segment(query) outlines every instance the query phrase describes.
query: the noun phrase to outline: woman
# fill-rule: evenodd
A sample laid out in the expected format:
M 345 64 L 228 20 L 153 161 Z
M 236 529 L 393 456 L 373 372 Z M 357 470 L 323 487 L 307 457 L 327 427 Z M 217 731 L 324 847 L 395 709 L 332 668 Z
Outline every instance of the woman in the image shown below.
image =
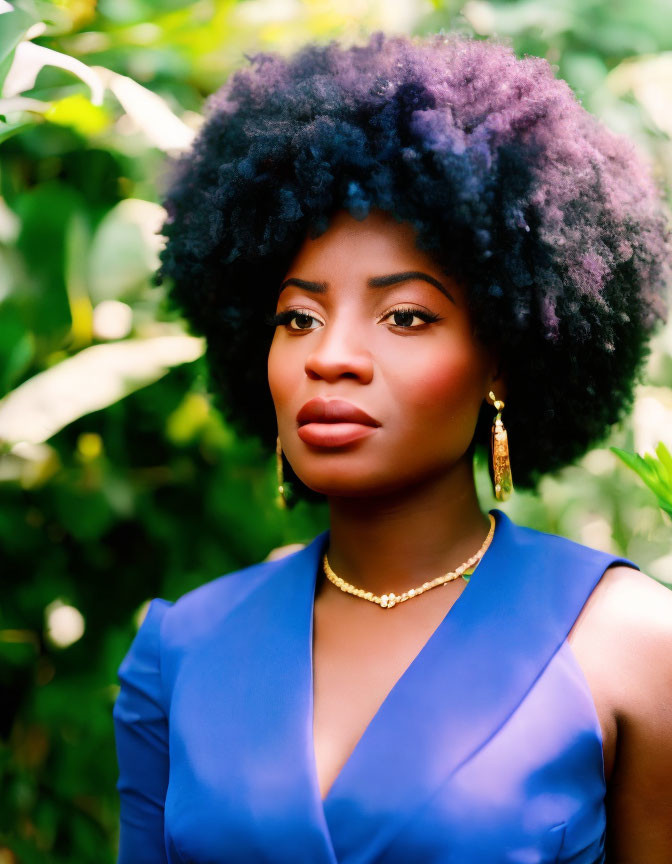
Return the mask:
M 172 280 L 172 296 L 198 332 L 206 334 L 213 386 L 230 421 L 274 446 L 298 497 L 328 499 L 331 526 L 300 551 L 226 575 L 171 603 L 155 600 L 120 670 L 122 686 L 115 710 L 122 810 L 119 862 L 452 862 L 672 863 L 672 595 L 632 562 L 515 524 L 497 507 L 483 515 L 474 488 L 472 456 L 492 441 L 492 475 L 498 499 L 525 485 L 579 457 L 629 409 L 650 333 L 665 314 L 663 290 L 670 273 L 669 235 L 659 193 L 631 148 L 589 116 L 541 58 L 516 59 L 507 45 L 455 35 L 413 40 L 375 34 L 365 47 L 309 46 L 290 59 L 258 54 L 212 98 L 207 121 L 191 153 L 178 163 L 168 194 L 162 274 Z

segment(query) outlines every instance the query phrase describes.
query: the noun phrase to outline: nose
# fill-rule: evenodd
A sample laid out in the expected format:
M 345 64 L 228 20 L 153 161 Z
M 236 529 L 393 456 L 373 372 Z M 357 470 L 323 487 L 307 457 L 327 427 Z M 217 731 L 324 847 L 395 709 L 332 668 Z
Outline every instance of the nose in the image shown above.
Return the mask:
M 313 336 L 314 342 L 305 361 L 305 370 L 308 378 L 332 381 L 344 377 L 355 378 L 366 384 L 373 378 L 373 360 L 370 352 L 365 346 L 364 334 L 358 332 L 352 324 L 343 319 L 338 323 L 325 325 Z

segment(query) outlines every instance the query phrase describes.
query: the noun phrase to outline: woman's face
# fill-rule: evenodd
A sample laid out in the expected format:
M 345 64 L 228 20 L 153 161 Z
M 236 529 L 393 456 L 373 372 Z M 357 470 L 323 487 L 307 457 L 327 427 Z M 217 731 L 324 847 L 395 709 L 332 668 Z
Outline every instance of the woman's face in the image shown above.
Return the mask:
M 503 388 L 496 378 L 495 358 L 473 337 L 463 289 L 444 274 L 429 254 L 415 247 L 413 227 L 377 210 L 359 222 L 346 211 L 339 211 L 324 234 L 316 239 L 306 239 L 284 277 L 275 311 L 287 317 L 276 329 L 268 358 L 268 375 L 283 450 L 298 477 L 310 488 L 326 495 L 359 497 L 390 493 L 451 471 L 464 457 L 472 439 L 480 407 L 493 385 L 497 398 L 505 398 Z M 299 413 L 306 402 L 315 398 L 326 400 L 344 400 L 367 413 L 377 425 L 360 426 L 350 423 L 300 422 Z M 317 412 L 335 420 L 334 408 L 317 405 Z

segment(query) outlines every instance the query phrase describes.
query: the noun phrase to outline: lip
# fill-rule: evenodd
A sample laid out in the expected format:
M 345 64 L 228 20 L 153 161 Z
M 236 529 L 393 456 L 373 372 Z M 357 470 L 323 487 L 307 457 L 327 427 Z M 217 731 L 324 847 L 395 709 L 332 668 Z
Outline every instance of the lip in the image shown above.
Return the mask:
M 362 409 L 344 400 L 336 399 L 327 400 L 321 397 L 315 397 L 304 404 L 298 412 L 297 419 L 300 428 L 308 424 L 313 425 L 335 424 L 351 426 L 355 424 L 367 427 L 377 427 L 381 425 L 378 421 L 369 415 Z
M 308 422 L 300 426 L 297 431 L 299 438 L 307 444 L 320 447 L 337 447 L 349 444 L 375 432 L 377 427 L 369 424 L 345 422 Z

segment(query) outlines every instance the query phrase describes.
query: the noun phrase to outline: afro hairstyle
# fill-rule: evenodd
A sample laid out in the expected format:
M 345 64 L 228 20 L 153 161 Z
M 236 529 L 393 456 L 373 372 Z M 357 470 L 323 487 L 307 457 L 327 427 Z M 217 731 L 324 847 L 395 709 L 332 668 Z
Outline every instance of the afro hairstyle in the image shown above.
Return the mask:
M 206 103 L 206 119 L 190 150 L 170 166 L 165 194 L 164 246 L 156 281 L 169 280 L 169 298 L 195 331 L 205 336 L 210 385 L 226 419 L 241 433 L 255 435 L 272 451 L 278 428 L 267 379 L 267 359 L 274 328 L 268 326 L 281 280 L 304 239 L 324 233 L 334 212 L 343 208 L 358 220 L 377 207 L 414 226 L 417 246 L 430 252 L 444 272 L 466 284 L 475 336 L 499 355 L 508 387 L 505 414 L 514 484 L 533 489 L 542 475 L 568 465 L 600 441 L 631 408 L 635 385 L 642 376 L 650 334 L 667 315 L 666 291 L 671 269 L 670 222 L 661 189 L 630 141 L 613 133 L 587 111 L 544 58 L 515 55 L 507 40 L 452 33 L 417 37 L 388 36 L 378 31 L 364 45 L 308 44 L 288 58 L 265 52 L 250 57 Z M 484 401 L 470 450 L 488 447 L 494 409 Z M 316 495 L 298 482 L 296 496 L 316 500 Z

